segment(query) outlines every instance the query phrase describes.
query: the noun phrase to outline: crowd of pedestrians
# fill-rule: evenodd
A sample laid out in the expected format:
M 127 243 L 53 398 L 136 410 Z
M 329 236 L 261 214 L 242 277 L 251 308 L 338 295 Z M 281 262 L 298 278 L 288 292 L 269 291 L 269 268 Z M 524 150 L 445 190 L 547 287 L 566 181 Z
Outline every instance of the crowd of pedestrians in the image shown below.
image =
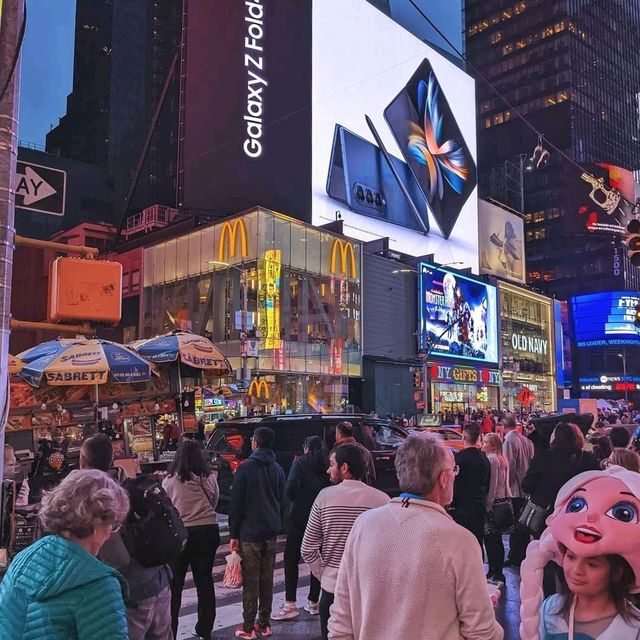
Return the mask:
M 640 611 L 634 607 L 634 593 L 640 590 L 640 462 L 627 428 L 602 419 L 588 442 L 578 425 L 561 421 L 549 432 L 529 432 L 510 413 L 500 417 L 487 413 L 462 425 L 463 449 L 454 453 L 439 436 L 429 433 L 410 434 L 394 452 L 400 495 L 393 498 L 370 486 L 372 463 L 370 451 L 356 440 L 353 426 L 346 421 L 337 426 L 335 444 L 329 452 L 319 436 L 308 437 L 287 478 L 272 449 L 275 433 L 266 426 L 254 429 L 250 456 L 235 472 L 229 507 L 230 549 L 241 557 L 243 619 L 234 636 L 250 640 L 273 635 L 272 620 L 283 622 L 298 618 L 297 592 L 300 560 L 308 564 L 311 574 L 305 611 L 316 617 L 323 640 L 360 640 L 398 638 L 429 640 L 502 640 L 504 635 L 493 610 L 505 582 L 504 566 L 520 568 L 522 579 L 522 640 L 640 640 Z M 15 558 L 0 585 L 0 640 L 47 638 L 89 640 L 168 640 L 175 639 L 186 573 L 191 569 L 198 599 L 195 636 L 211 640 L 217 614 L 213 569 L 220 538 L 216 510 L 220 491 L 197 440 L 182 441 L 164 479 L 145 480 L 144 491 L 115 464 L 110 438 L 97 434 L 83 442 L 79 470 L 72 473 L 42 499 L 39 517 L 45 535 Z M 285 529 L 287 537 L 284 555 L 286 599 L 274 614 L 273 593 L 277 538 Z M 504 536 L 509 534 L 509 554 L 505 557 Z

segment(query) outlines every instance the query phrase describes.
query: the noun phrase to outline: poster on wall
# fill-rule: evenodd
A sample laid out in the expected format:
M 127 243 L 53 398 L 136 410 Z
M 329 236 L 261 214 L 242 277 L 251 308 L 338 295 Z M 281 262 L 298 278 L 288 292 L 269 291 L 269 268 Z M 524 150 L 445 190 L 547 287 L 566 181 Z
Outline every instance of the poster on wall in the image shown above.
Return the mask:
M 480 199 L 478 203 L 479 223 L 478 227 L 479 235 L 480 273 L 486 273 L 521 283 L 525 283 L 525 259 L 524 222 L 521 217 L 493 203 Z
M 477 224 L 475 84 L 473 79 L 455 64 L 365 0 L 325 0 L 315 3 L 286 0 L 271 2 L 224 0 L 190 0 L 186 7 L 184 182 L 179 204 L 187 211 L 232 214 L 259 205 L 319 226 L 342 219 L 346 235 L 365 242 L 388 237 L 391 249 L 418 256 L 431 254 L 442 263 L 457 261 L 478 271 Z
M 419 269 L 419 335 L 422 347 L 432 355 L 494 363 L 498 362 L 496 288 L 481 281 L 425 263 L 421 263 Z

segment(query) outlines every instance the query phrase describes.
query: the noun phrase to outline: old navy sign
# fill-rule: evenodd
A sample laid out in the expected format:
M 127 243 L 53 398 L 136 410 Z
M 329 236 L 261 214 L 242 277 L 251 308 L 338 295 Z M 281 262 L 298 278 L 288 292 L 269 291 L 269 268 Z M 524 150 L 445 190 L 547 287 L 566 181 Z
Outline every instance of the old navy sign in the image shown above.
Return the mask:
M 548 355 L 548 340 L 546 339 L 533 336 L 528 336 L 521 334 L 513 333 L 511 339 L 511 343 L 514 350 L 541 355 Z
M 500 386 L 500 371 L 493 369 L 460 367 L 441 365 L 432 365 L 430 369 L 431 377 L 433 381 L 451 382 L 463 384 L 470 384 Z

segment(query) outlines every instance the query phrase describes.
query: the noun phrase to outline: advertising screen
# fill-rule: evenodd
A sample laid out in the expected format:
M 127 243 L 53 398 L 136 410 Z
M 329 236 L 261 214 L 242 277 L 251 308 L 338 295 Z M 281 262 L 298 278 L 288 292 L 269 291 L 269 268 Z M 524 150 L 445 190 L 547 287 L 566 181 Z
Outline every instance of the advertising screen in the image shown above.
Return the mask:
M 312 219 L 314 224 L 324 224 L 342 218 L 346 234 L 366 242 L 388 236 L 391 249 L 414 255 L 433 254 L 439 263 L 460 261 L 478 271 L 476 172 L 475 82 L 463 70 L 364 0 L 325 0 L 313 3 L 312 153 Z M 389 168 L 389 163 L 394 164 L 416 207 L 409 206 Z M 369 116 L 390 159 L 386 160 L 364 116 Z
M 475 82 L 469 75 L 365 0 L 279 1 L 191 0 L 186 4 L 186 60 L 183 67 L 185 92 L 182 189 L 179 200 L 187 212 L 228 215 L 259 205 L 319 226 L 342 219 L 345 235 L 365 241 L 389 237 L 392 250 L 414 255 L 432 254 L 441 263 L 460 261 L 467 267 L 478 270 L 477 225 Z
M 635 309 L 640 302 L 640 298 L 637 293 L 623 292 L 601 292 L 597 293 L 572 297 L 570 301 L 571 307 L 573 332 L 578 347 L 635 344 L 640 343 L 640 329 L 634 325 Z
M 310 223 L 311 133 L 311 3 L 297 0 L 280 0 L 273 2 L 226 0 L 191 0 L 185 3 L 186 40 L 183 166 L 183 190 L 180 199 L 186 210 L 194 213 L 233 214 L 261 205 Z
M 496 288 L 478 280 L 422 262 L 419 268 L 419 334 L 422 348 L 430 351 L 430 355 L 495 363 L 498 357 Z
M 479 223 L 478 227 L 479 233 L 480 273 L 486 273 L 521 283 L 525 283 L 525 261 L 524 222 L 521 217 L 495 204 L 480 199 L 478 203 Z
M 598 234 L 624 234 L 628 223 L 633 216 L 633 204 L 636 200 L 638 187 L 631 172 L 613 165 L 600 164 L 598 165 L 586 165 L 587 172 L 570 168 L 573 189 L 566 191 L 569 200 L 568 209 L 573 214 L 574 228 Z

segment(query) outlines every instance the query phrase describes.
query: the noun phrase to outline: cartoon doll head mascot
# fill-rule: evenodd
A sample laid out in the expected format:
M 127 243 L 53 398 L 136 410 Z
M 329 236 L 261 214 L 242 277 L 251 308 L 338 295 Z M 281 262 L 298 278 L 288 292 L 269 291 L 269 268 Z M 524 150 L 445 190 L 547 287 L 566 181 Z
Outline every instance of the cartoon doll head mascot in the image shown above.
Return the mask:
M 539 540 L 529 543 L 526 557 L 521 567 L 521 615 L 520 640 L 539 640 L 540 608 L 543 600 L 542 581 L 544 567 L 551 559 L 562 566 L 565 552 L 568 548 L 575 556 L 588 557 L 607 555 L 619 555 L 630 565 L 635 577 L 634 591 L 640 591 L 640 474 L 615 466 L 609 466 L 606 471 L 588 471 L 575 476 L 562 487 L 555 502 L 553 513 L 547 519 L 547 528 Z

